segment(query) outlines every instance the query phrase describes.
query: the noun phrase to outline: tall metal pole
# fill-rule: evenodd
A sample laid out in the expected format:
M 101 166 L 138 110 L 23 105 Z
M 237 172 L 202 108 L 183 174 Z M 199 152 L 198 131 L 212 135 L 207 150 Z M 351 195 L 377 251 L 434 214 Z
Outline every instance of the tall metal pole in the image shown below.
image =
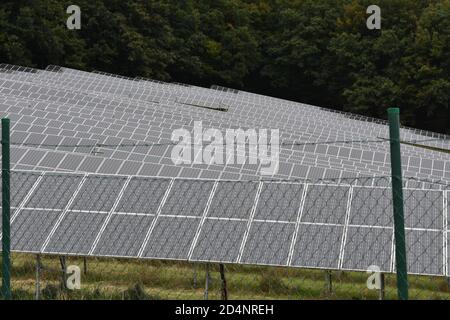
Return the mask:
M 393 204 L 394 212 L 394 228 L 396 259 L 397 281 L 398 298 L 401 300 L 408 300 L 407 258 L 406 253 L 405 234 L 404 221 L 404 202 L 403 193 L 402 172 L 401 161 L 400 138 L 400 127 L 399 114 L 400 112 L 398 108 L 388 108 L 388 114 L 390 137 L 391 165 L 392 179 Z
M 2 294 L 3 298 L 7 300 L 11 299 L 10 270 L 10 143 L 9 139 L 10 131 L 10 121 L 6 118 L 2 118 L 2 135 L 1 139 L 2 149 Z

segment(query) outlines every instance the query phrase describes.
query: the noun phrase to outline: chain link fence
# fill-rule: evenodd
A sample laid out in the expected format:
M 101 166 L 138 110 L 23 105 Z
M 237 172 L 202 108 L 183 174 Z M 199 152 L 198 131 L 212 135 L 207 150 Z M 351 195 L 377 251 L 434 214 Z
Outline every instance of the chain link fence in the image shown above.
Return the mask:
M 229 181 L 152 178 L 87 174 L 25 172 L 13 171 L 11 175 L 11 286 L 14 299 L 397 299 L 395 247 L 391 182 L 389 177 L 315 180 L 293 180 Z M 409 294 L 411 299 L 450 299 L 449 269 L 448 208 L 449 185 L 441 182 L 406 179 L 404 183 L 405 223 Z

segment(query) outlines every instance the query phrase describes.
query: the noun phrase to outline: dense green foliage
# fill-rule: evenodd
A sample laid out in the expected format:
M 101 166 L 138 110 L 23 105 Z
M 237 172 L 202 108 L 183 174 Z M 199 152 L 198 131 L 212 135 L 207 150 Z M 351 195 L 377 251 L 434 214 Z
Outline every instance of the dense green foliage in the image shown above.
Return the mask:
M 317 105 L 384 118 L 386 108 L 390 106 L 401 107 L 405 124 L 435 131 L 450 132 L 450 0 L 377 0 L 314 0 L 127 0 L 84 0 L 70 1 L 48 0 L 3 0 L 0 4 L 0 61 L 41 68 L 51 64 L 90 70 L 94 69 L 131 76 L 141 76 L 168 81 L 175 81 L 206 86 L 217 84 L 296 100 Z M 78 31 L 67 30 L 65 23 L 68 16 L 65 9 L 74 2 L 82 8 L 82 29 Z M 367 30 L 366 25 L 366 7 L 371 4 L 378 4 L 382 10 L 382 30 Z

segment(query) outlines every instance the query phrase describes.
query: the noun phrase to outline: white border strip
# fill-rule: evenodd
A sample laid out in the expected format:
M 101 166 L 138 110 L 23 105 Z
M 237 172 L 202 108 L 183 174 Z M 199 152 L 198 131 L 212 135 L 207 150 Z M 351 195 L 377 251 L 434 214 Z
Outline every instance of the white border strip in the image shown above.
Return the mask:
M 209 210 L 212 200 L 218 185 L 218 181 L 216 180 L 212 188 L 208 199 L 200 222 L 198 226 L 192 243 L 189 252 L 188 251 L 187 261 L 190 261 L 195 247 L 197 243 L 201 230 L 206 219 L 207 214 Z
M 393 226 L 392 228 L 391 250 L 390 259 L 390 268 L 391 272 L 394 272 L 395 270 L 395 262 L 395 231 Z M 405 230 L 406 232 L 406 227 Z M 405 240 L 406 242 L 406 239 Z
M 309 185 L 305 184 L 303 188 L 302 195 L 300 201 L 299 208 L 297 214 L 297 218 L 295 223 L 295 227 L 293 237 L 291 241 L 288 258 L 287 262 L 287 266 L 290 266 L 292 262 L 293 255 L 295 246 L 297 240 L 299 228 L 300 226 L 300 222 L 303 215 L 303 212 L 306 199 L 306 195 L 308 190 Z
M 242 257 L 246 242 L 247 241 L 251 226 L 256 210 L 259 201 L 260 195 L 262 190 L 263 182 L 259 182 L 254 201 L 253 206 L 251 210 L 250 215 L 248 219 L 245 233 L 241 243 L 236 263 L 240 263 Z
M 341 241 L 341 246 L 339 256 L 338 265 L 338 269 L 342 269 L 344 257 L 344 251 L 347 238 L 347 235 L 350 217 L 351 207 L 353 195 L 353 186 L 350 186 L 349 192 L 348 196 L 347 209 L 344 225 L 342 238 Z
M 450 275 L 448 263 L 448 249 L 449 251 L 448 244 L 448 206 L 449 204 L 448 199 L 449 191 L 443 191 L 443 244 L 443 273 L 447 275 L 448 276 Z

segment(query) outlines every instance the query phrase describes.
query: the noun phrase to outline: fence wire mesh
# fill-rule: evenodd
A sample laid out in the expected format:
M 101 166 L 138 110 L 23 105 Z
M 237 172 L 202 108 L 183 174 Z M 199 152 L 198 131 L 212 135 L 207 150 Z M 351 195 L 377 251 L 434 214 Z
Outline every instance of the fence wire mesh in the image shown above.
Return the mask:
M 14 171 L 11 175 L 11 283 L 13 299 L 380 299 L 396 299 L 395 248 L 391 183 L 389 177 L 285 181 L 268 180 L 254 181 L 229 181 L 152 178 L 87 174 L 26 172 Z M 449 185 L 442 182 L 404 179 L 405 220 L 409 294 L 412 299 L 450 299 L 449 265 L 448 210 Z

